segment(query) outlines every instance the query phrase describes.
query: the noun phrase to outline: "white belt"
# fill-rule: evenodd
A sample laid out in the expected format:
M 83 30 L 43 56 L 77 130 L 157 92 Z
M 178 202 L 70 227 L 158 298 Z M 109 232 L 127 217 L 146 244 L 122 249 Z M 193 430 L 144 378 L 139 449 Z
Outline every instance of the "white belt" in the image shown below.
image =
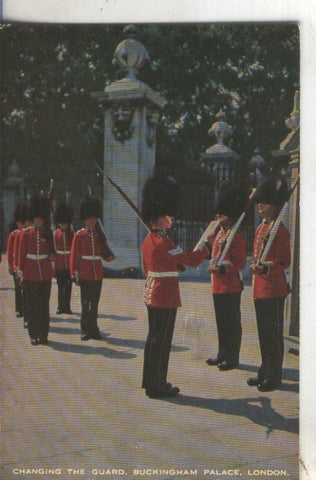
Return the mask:
M 28 254 L 25 256 L 29 259 L 36 260 L 40 260 L 48 258 L 48 255 L 46 254 Z
M 172 271 L 158 272 L 148 271 L 147 276 L 150 277 L 158 278 L 167 277 L 176 277 L 178 276 L 178 272 L 176 271 Z
M 88 256 L 82 255 L 81 258 L 87 260 L 101 260 L 102 258 L 101 256 L 97 255 Z
M 56 254 L 67 255 L 71 253 L 72 252 L 68 251 L 57 251 L 59 250 L 55 251 L 58 253 Z

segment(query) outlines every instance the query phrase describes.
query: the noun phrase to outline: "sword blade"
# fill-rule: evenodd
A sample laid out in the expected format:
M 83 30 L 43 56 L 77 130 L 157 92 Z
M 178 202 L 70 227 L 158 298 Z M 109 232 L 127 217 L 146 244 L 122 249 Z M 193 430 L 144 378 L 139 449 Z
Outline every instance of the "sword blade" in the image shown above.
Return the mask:
M 117 185 L 107 174 L 106 177 L 109 181 L 116 189 L 125 200 L 130 206 L 133 210 L 137 217 L 141 222 L 148 232 L 151 232 L 151 230 L 147 224 L 145 223 L 139 210 L 122 189 L 119 185 Z

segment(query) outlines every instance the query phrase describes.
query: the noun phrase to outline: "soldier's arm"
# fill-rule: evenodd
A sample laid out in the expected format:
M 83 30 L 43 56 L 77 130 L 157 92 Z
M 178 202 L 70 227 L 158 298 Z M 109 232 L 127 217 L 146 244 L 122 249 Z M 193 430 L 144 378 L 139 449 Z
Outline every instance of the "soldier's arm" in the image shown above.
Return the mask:
M 70 260 L 70 274 L 72 278 L 76 285 L 79 285 L 79 263 L 80 247 L 80 243 L 79 236 L 75 233 L 73 240 L 71 249 Z

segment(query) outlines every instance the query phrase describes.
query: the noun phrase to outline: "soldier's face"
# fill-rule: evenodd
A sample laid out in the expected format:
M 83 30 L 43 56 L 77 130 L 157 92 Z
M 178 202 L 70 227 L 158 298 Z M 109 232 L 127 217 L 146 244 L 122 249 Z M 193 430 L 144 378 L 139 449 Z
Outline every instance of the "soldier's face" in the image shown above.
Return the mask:
M 230 225 L 232 222 L 231 218 L 223 214 L 217 214 L 216 216 L 217 220 L 219 220 L 221 226 L 225 227 Z
M 94 229 L 96 224 L 96 217 L 88 217 L 84 220 L 85 226 L 89 229 Z
M 34 220 L 34 226 L 37 227 L 42 227 L 44 222 L 44 219 L 41 217 L 36 217 Z
M 276 207 L 273 205 L 272 205 L 265 203 L 259 203 L 258 205 L 258 209 L 259 215 L 263 218 L 272 219 L 275 217 L 276 211 Z
M 166 228 L 170 228 L 172 225 L 172 221 L 173 223 L 174 218 L 175 217 L 166 215 L 165 218 L 168 223 L 168 227 Z

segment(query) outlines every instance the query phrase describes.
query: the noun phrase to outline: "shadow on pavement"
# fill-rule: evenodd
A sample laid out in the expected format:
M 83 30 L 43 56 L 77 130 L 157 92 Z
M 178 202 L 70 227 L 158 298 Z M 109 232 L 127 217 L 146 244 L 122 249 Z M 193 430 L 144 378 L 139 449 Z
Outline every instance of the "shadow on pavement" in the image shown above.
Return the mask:
M 282 373 L 282 379 L 290 381 L 299 382 L 299 370 L 297 369 L 287 368 L 283 368 Z M 258 371 L 258 367 L 251 365 L 244 364 L 240 364 L 238 368 L 239 370 L 243 370 L 251 372 L 254 372 L 256 375 Z
M 50 326 L 49 332 L 50 331 L 51 333 L 66 334 L 75 334 L 80 335 L 80 328 L 62 327 L 58 327 Z
M 135 320 L 138 318 L 131 316 L 126 316 L 114 315 L 102 314 L 98 313 L 98 318 L 104 318 L 112 320 L 125 321 L 130 321 Z
M 119 346 L 129 347 L 139 349 L 144 349 L 145 345 L 145 341 L 139 340 L 128 339 L 124 339 L 112 337 L 107 337 L 107 343 Z M 191 350 L 187 347 L 172 346 L 171 350 L 174 352 L 181 352 Z
M 90 346 L 85 343 L 85 345 L 72 345 L 64 343 L 52 341 L 49 342 L 48 346 L 55 350 L 64 352 L 81 354 L 90 355 L 101 355 L 105 357 L 120 359 L 124 360 L 134 358 L 138 356 L 132 353 L 124 352 L 117 351 L 106 347 L 101 346 L 93 347 L 95 346 Z
M 271 399 L 263 396 L 238 399 L 227 399 L 223 398 L 217 399 L 180 395 L 174 398 L 162 400 L 180 405 L 208 409 L 220 414 L 240 416 L 247 418 L 254 423 L 266 427 L 267 436 L 275 430 L 279 430 L 297 434 L 299 433 L 299 418 L 286 418 L 274 410 L 271 404 Z
M 61 315 L 57 316 L 59 317 L 50 317 L 50 322 L 53 323 L 77 323 L 81 320 L 77 318 L 70 318 L 70 316 L 65 317 Z M 73 317 L 73 315 L 71 316 Z

